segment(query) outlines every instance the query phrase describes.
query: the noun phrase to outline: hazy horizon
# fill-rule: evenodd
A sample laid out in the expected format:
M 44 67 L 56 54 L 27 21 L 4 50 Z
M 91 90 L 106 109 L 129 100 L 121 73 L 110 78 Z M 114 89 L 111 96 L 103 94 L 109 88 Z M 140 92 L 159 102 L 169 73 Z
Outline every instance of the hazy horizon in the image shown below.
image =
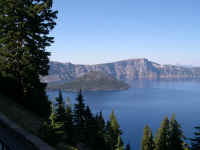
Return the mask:
M 200 66 L 200 35 L 200 19 L 199 21 L 200 14 L 199 9 L 200 1 L 195 1 L 179 0 L 175 1 L 171 0 L 167 1 L 156 0 L 150 1 L 133 1 L 129 0 L 125 1 L 115 0 L 105 1 L 107 0 L 97 1 L 93 1 L 87 0 L 78 2 L 74 1 L 55 1 L 54 8 L 59 11 L 57 23 L 58 23 L 52 34 L 55 38 L 55 43 L 48 49 L 53 55 L 49 58 L 53 61 L 70 62 L 77 64 L 97 64 L 113 62 L 126 59 L 141 58 L 146 58 L 159 64 L 186 65 Z
M 149 61 L 160 64 L 161 65 L 174 65 L 178 66 L 193 67 L 200 67 L 200 64 L 199 66 L 197 65 L 187 64 L 183 64 L 175 63 L 177 64 L 168 63 L 164 64 L 154 61 L 150 59 L 145 58 L 141 58 L 137 57 L 139 58 L 131 58 L 116 60 L 108 61 L 97 63 L 83 63 L 85 62 L 81 63 L 78 63 L 70 61 L 66 61 L 54 60 L 49 60 L 53 62 L 66 63 L 71 63 L 77 65 L 95 65 L 102 64 L 113 63 L 121 61 L 131 60 L 136 59 L 147 59 Z

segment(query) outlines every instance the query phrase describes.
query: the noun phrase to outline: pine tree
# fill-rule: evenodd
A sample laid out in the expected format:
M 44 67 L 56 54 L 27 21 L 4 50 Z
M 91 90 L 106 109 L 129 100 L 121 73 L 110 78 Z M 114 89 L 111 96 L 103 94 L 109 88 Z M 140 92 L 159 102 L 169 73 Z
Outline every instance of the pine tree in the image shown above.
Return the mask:
M 17 97 L 18 102 L 24 105 L 33 111 L 37 113 L 42 116 L 47 116 L 50 109 L 45 92 L 46 84 L 40 82 L 40 76 L 44 76 L 48 74 L 49 64 L 48 66 L 50 53 L 46 51 L 46 47 L 50 46 L 53 41 L 53 37 L 49 36 L 50 31 L 53 29 L 56 24 L 55 22 L 57 11 L 52 10 L 52 0 L 0 0 L 0 74 L 4 77 L 16 81 L 16 86 L 13 92 L 17 93 Z M 41 107 L 41 105 L 43 109 L 39 109 L 36 107 Z
M 183 130 L 182 132 L 180 124 L 175 120 L 175 114 L 173 114 L 170 121 L 169 128 L 170 126 L 169 139 L 169 149 L 172 150 L 184 150 L 183 143 L 184 145 L 183 136 L 184 138 L 183 134 Z
M 87 126 L 90 125 L 90 121 L 95 119 L 91 111 L 89 106 L 86 106 L 86 109 L 84 114 L 85 120 L 85 122 Z
M 182 149 L 187 150 L 191 150 L 190 147 L 190 145 L 186 143 L 184 143 L 183 146 L 184 148 Z
M 98 116 L 94 117 L 88 105 L 86 108 L 85 119 L 86 117 L 85 124 L 86 122 L 85 135 L 86 140 L 87 138 L 86 143 L 87 146 L 88 144 L 91 148 L 92 149 L 99 150 L 103 150 L 101 149 L 107 150 L 106 144 L 104 136 L 104 129 L 100 128 L 100 125 L 102 128 L 102 124 L 101 124 L 99 124 L 100 122 L 98 119 L 100 116 L 97 115 Z M 100 118 L 103 119 L 103 115 L 102 117 L 101 115 L 102 118 Z M 102 123 L 102 121 L 101 119 L 101 123 Z
M 116 147 L 115 150 L 124 150 L 124 147 L 122 142 L 121 139 L 120 135 L 118 135 L 117 141 L 117 145 L 114 147 Z
M 63 125 L 63 122 L 59 122 L 55 120 L 59 120 L 57 118 L 56 112 L 52 103 L 51 108 L 51 114 L 49 118 L 50 125 L 51 127 L 55 132 L 55 134 L 60 135 L 63 133 L 63 127 L 62 129 Z
M 131 150 L 131 148 L 130 144 L 127 144 L 125 150 Z
M 98 116 L 97 114 L 97 119 L 99 130 L 99 131 L 104 132 L 105 128 L 105 122 L 102 112 L 100 112 Z
M 109 150 L 108 147 L 109 147 L 106 142 L 106 133 L 105 126 L 105 122 L 102 112 L 98 113 L 100 114 L 97 114 L 96 118 L 97 128 L 97 136 L 96 134 L 97 138 L 95 144 L 100 148 L 98 149 L 102 150 L 100 149 Z
M 111 126 L 113 130 L 113 137 L 112 137 L 116 142 L 117 140 L 118 136 L 122 134 L 122 132 L 120 128 L 119 124 L 115 115 L 114 110 L 112 110 L 112 112 L 110 116 L 110 120 Z
M 153 139 L 152 132 L 149 126 L 145 126 L 144 131 L 144 136 L 143 136 L 141 149 L 144 150 L 154 150 L 154 143 Z
M 105 143 L 105 138 L 104 140 L 106 132 L 105 129 L 106 125 L 105 127 L 105 122 L 102 112 L 100 112 L 98 116 L 98 113 L 96 117 L 98 132 L 98 135 L 102 138 L 104 139 L 102 139 Z
M 82 93 L 81 89 L 76 99 L 77 100 L 77 104 L 75 104 L 74 109 L 74 121 L 75 125 L 76 135 L 77 140 L 81 140 L 79 141 L 83 142 L 85 141 L 85 118 L 86 120 L 85 115 L 85 109 L 86 109 Z
M 55 121 L 60 122 L 64 122 L 65 118 L 66 120 L 65 115 L 65 105 L 63 99 L 62 93 L 60 89 L 59 91 L 59 95 L 56 99 L 57 104 L 56 105 L 56 118 L 57 120 Z
M 77 104 L 75 104 L 74 109 L 74 121 L 76 125 L 76 126 L 80 126 L 80 127 L 84 125 L 84 120 L 85 120 L 84 116 L 85 112 L 85 105 L 81 89 L 76 99 L 77 100 Z
M 114 131 L 111 125 L 110 121 L 107 121 L 105 129 L 105 141 L 107 145 L 108 148 L 106 149 L 113 150 L 114 150 L 114 148 L 116 144 L 116 135 L 115 137 Z
M 106 129 L 106 137 L 105 135 L 106 139 L 105 137 L 107 143 L 108 143 L 109 146 L 110 144 L 110 149 L 113 150 L 117 144 L 118 140 L 118 138 L 122 133 L 119 125 L 115 115 L 114 110 L 112 110 L 112 112 L 110 116 L 110 120 L 107 122 Z M 121 143 L 123 144 L 123 142 L 121 139 Z
M 110 120 L 111 126 L 113 129 L 116 135 L 121 135 L 122 134 L 120 128 L 119 124 L 115 115 L 114 110 L 112 110 L 112 112 L 110 116 Z
M 161 126 L 158 130 L 155 138 L 155 150 L 169 150 L 169 122 L 168 117 L 166 117 L 161 124 Z
M 86 139 L 86 144 L 90 146 L 93 150 L 94 148 L 98 150 L 99 150 L 99 147 L 97 147 L 99 141 L 97 141 L 98 139 L 98 126 L 96 118 L 94 117 L 89 107 L 90 106 L 87 106 L 85 112 L 85 137 L 87 140 Z
M 46 120 L 41 128 L 39 134 L 40 132 L 40 137 L 45 141 L 51 145 L 56 146 L 61 139 L 61 137 L 63 134 L 63 123 L 59 122 L 56 122 L 56 112 L 53 105 L 52 103 L 51 108 L 51 113 L 47 122 Z
M 196 126 L 198 127 L 195 127 L 196 132 L 195 130 L 194 134 L 194 138 L 191 139 L 191 150 L 199 150 L 200 148 L 200 126 Z
M 74 135 L 74 129 L 73 120 L 72 107 L 70 103 L 70 99 L 68 97 L 67 100 L 66 109 L 65 113 L 64 128 L 65 133 L 66 137 L 66 141 L 69 143 L 73 143 L 74 141 L 74 137 L 73 139 Z

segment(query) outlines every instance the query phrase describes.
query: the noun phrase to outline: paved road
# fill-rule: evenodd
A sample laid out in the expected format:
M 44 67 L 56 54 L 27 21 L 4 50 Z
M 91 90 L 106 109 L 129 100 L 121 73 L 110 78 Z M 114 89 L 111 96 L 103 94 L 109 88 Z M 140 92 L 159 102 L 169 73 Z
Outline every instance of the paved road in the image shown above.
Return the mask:
M 39 150 L 35 148 L 32 144 L 27 141 L 21 136 L 16 133 L 12 130 L 8 128 L 4 127 L 4 125 L 1 125 L 1 122 L 0 125 L 0 140 L 4 141 L 8 146 L 9 146 L 10 150 Z M 0 149 L 1 150 L 1 147 Z

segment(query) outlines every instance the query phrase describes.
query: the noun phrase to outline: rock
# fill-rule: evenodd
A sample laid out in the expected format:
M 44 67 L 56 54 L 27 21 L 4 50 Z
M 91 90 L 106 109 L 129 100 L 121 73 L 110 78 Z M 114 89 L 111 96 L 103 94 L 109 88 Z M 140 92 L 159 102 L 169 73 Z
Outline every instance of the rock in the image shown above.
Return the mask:
M 50 62 L 50 67 L 49 76 L 43 77 L 42 76 L 42 81 L 48 82 L 65 80 L 66 81 L 71 81 L 89 72 L 93 71 L 97 71 L 105 73 L 110 75 L 115 78 L 119 80 L 125 81 L 138 80 L 159 80 L 157 79 L 165 80 L 178 79 L 176 80 L 183 79 L 200 79 L 200 68 L 191 68 L 178 66 L 168 65 L 161 65 L 157 63 L 152 62 L 146 59 L 128 59 L 130 60 L 125 60 L 111 63 L 92 65 L 77 65 L 70 63 Z

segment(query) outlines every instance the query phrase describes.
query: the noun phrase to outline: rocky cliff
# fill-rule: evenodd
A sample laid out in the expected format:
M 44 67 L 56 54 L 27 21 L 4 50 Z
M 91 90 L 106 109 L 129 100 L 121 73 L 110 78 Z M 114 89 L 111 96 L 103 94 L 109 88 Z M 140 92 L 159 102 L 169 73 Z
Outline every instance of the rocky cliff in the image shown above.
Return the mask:
M 77 65 L 70 63 L 51 62 L 50 67 L 49 76 L 43 77 L 42 80 L 46 82 L 50 82 L 66 80 L 68 81 L 73 80 L 91 71 L 98 71 L 103 72 L 112 76 L 119 80 L 127 81 L 136 80 L 147 80 L 168 79 L 168 80 L 175 79 L 200 79 L 200 68 L 191 68 L 169 65 L 161 65 L 150 61 L 146 59 L 131 59 L 127 60 L 110 63 L 93 65 Z

